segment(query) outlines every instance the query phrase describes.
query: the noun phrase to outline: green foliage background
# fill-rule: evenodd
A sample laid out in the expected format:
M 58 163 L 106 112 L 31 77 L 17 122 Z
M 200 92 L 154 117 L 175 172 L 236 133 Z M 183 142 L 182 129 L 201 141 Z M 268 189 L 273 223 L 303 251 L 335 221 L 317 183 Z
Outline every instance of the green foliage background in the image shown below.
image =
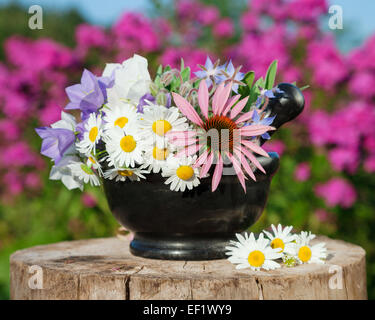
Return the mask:
M 368 293 L 370 298 L 375 298 L 375 254 L 374 241 L 375 217 L 374 213 L 375 201 L 373 194 L 375 187 L 375 177 L 362 172 L 350 178 L 358 190 L 361 197 L 351 209 L 336 208 L 332 210 L 333 218 L 329 221 L 322 223 L 312 214 L 311 207 L 324 206 L 322 200 L 311 197 L 313 185 L 320 181 L 326 181 L 328 176 L 333 176 L 331 167 L 325 156 L 307 146 L 301 148 L 306 137 L 300 136 L 297 144 L 292 124 L 275 134 L 274 138 L 282 140 L 286 145 L 286 150 L 281 159 L 281 166 L 272 183 L 268 205 L 260 220 L 250 230 L 257 232 L 273 223 L 281 223 L 285 225 L 294 225 L 297 230 L 308 230 L 361 245 L 367 251 Z M 85 238 L 113 236 L 119 226 L 109 211 L 103 192 L 99 189 L 88 189 L 98 200 L 98 205 L 90 210 L 81 204 L 81 193 L 69 191 L 59 182 L 48 181 L 48 169 L 44 175 L 45 187 L 34 197 L 21 196 L 16 202 L 9 204 L 0 204 L 0 299 L 9 299 L 9 255 L 16 250 L 42 244 Z M 74 31 L 76 26 L 84 20 L 74 11 L 59 14 L 51 12 L 45 15 L 44 30 L 34 31 L 27 28 L 27 11 L 16 6 L 11 6 L 0 9 L 0 44 L 10 35 L 19 34 L 33 38 L 42 37 L 50 37 L 69 46 L 74 45 Z M 307 160 L 312 166 L 312 182 L 298 182 L 293 179 L 296 164 Z M 35 134 L 35 140 L 32 144 L 36 149 L 40 149 L 40 142 Z M 5 59 L 1 45 L 0 60 Z M 229 8 L 223 5 L 222 10 L 230 12 Z M 154 0 L 156 9 L 158 2 Z

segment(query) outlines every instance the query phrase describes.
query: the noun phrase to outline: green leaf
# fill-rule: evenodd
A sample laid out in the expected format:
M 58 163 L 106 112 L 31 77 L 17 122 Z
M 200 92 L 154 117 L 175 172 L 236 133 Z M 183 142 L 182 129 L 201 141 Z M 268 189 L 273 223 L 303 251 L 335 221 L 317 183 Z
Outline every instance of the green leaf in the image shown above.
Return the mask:
M 310 85 L 306 85 L 304 86 L 300 88 L 298 88 L 302 91 L 306 90 L 306 89 L 310 88 Z
M 249 72 L 245 74 L 245 76 L 243 80 L 243 82 L 245 82 L 249 88 L 251 88 L 255 77 L 255 72 L 253 71 L 249 71 Z
M 173 92 L 177 92 L 180 85 L 180 79 L 175 76 L 173 76 L 173 79 L 170 85 L 170 91 Z
M 250 72 L 246 73 L 242 82 L 246 83 L 246 86 L 239 86 L 238 93 L 243 97 L 248 96 L 250 93 L 251 88 L 255 77 L 255 75 L 254 71 L 248 71 Z
M 265 80 L 265 84 L 264 88 L 268 90 L 269 90 L 273 88 L 276 76 L 278 60 L 274 60 L 268 68 Z
M 160 64 L 158 68 L 156 73 L 157 75 L 161 75 L 163 72 L 163 66 Z
M 199 85 L 202 80 L 203 79 L 199 79 L 193 83 L 193 88 L 197 88 L 195 89 L 199 88 Z M 203 81 L 205 81 L 204 79 Z
M 260 93 L 259 87 L 265 88 L 264 87 L 265 80 L 261 77 L 256 81 L 254 85 L 250 90 L 249 98 L 248 102 L 246 106 L 246 109 L 249 109 L 252 104 L 256 101 Z
M 184 82 L 189 81 L 190 79 L 190 67 L 188 67 L 184 69 L 181 72 L 181 76 Z
M 182 57 L 181 60 L 181 70 L 180 68 L 181 72 L 184 71 L 185 67 L 184 65 L 184 61 Z
M 160 80 L 160 76 L 156 76 L 155 80 L 154 81 L 155 85 L 160 88 L 162 87 L 161 81 Z

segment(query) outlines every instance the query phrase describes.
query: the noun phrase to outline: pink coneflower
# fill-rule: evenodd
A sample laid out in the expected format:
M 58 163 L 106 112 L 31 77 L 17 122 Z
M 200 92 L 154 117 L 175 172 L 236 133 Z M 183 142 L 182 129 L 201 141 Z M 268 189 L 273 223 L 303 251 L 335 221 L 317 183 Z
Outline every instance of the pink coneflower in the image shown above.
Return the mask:
M 212 191 L 215 191 L 222 177 L 224 164 L 224 160 L 228 159 L 233 165 L 234 169 L 243 188 L 246 192 L 245 180 L 246 179 L 245 172 L 253 179 L 256 180 L 255 176 L 248 160 L 264 173 L 265 171 L 252 152 L 268 157 L 268 154 L 254 141 L 254 137 L 261 135 L 276 128 L 270 126 L 248 123 L 252 119 L 253 111 L 241 113 L 248 100 L 248 97 L 239 101 L 240 95 L 236 95 L 230 98 L 233 81 L 228 84 L 221 83 L 212 96 L 211 111 L 209 107 L 210 95 L 205 81 L 201 81 L 198 92 L 198 100 L 201 114 L 204 116 L 202 118 L 188 101 L 177 93 L 172 93 L 175 103 L 183 114 L 196 126 L 196 130 L 180 131 L 172 131 L 168 133 L 171 143 L 176 145 L 184 147 L 176 156 L 184 155 L 188 156 L 199 152 L 199 156 L 194 165 L 196 167 L 201 167 L 200 176 L 202 177 L 206 176 L 212 165 L 216 163 L 212 181 Z M 217 139 L 211 137 L 209 132 L 213 129 L 218 132 Z M 229 134 L 224 139 L 221 131 L 226 129 Z

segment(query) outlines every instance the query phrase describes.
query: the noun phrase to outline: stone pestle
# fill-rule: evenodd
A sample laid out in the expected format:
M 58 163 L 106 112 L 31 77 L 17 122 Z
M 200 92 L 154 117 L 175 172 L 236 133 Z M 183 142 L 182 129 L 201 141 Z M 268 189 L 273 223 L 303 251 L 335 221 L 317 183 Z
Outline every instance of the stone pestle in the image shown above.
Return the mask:
M 292 120 L 298 116 L 302 112 L 304 108 L 305 100 L 303 95 L 300 89 L 294 85 L 289 83 L 281 83 L 277 85 L 277 88 L 283 91 L 282 93 L 275 93 L 275 98 L 270 98 L 266 110 L 271 112 L 269 116 L 276 116 L 276 117 L 271 125 L 277 129 L 287 122 Z M 260 144 L 263 145 L 267 140 L 261 138 Z M 268 132 L 271 135 L 278 130 Z

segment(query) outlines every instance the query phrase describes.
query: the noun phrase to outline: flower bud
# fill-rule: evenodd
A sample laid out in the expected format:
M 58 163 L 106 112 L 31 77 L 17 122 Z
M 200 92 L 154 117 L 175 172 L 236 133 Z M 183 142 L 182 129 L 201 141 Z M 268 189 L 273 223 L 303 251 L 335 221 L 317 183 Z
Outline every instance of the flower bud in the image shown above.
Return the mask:
M 151 95 L 153 95 L 155 97 L 159 91 L 159 88 L 153 81 L 150 85 L 150 91 Z
M 184 82 L 181 86 L 180 85 L 179 94 L 184 97 L 189 93 L 192 88 L 192 86 L 189 82 Z
M 164 73 L 163 73 L 160 80 L 161 80 L 161 83 L 165 86 L 167 86 L 172 82 L 173 78 L 173 73 L 172 71 L 168 71 Z
M 196 106 L 194 105 L 198 105 L 198 95 L 196 91 L 194 90 L 193 92 L 189 92 L 189 99 L 188 99 L 191 105 Z
M 159 105 L 165 106 L 167 103 L 167 98 L 164 92 L 159 92 L 156 96 L 156 103 Z

